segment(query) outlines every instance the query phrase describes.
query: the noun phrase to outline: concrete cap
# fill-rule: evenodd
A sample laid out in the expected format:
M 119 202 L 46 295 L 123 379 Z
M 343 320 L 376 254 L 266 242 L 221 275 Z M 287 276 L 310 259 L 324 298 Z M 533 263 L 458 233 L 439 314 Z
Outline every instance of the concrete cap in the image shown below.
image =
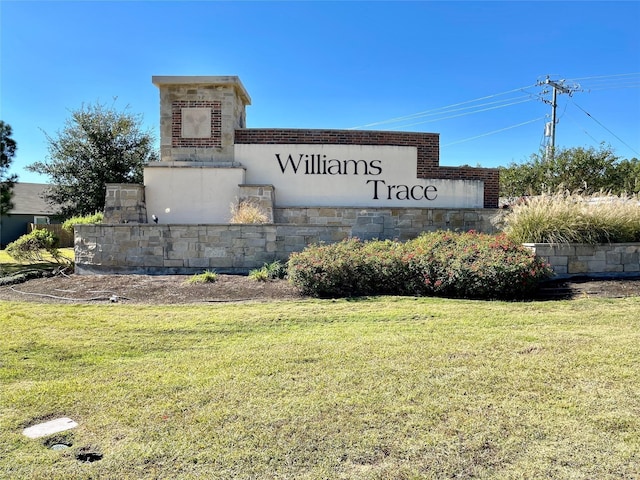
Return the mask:
M 251 105 L 251 98 L 240 80 L 238 76 L 152 76 L 152 83 L 158 87 L 172 85 L 209 85 L 207 86 L 217 85 L 221 86 L 228 85 L 232 85 L 237 91 L 241 99 L 245 105 Z

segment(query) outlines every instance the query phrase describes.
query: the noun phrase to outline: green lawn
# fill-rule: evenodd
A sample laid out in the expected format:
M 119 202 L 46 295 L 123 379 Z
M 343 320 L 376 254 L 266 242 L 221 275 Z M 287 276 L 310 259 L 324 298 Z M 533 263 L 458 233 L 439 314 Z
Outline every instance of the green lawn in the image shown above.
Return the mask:
M 200 306 L 56 305 L 0 302 L 0 479 L 144 479 L 159 478 L 322 479 L 485 478 L 508 479 L 631 479 L 640 477 L 640 298 L 513 303 L 389 297 L 351 301 L 309 301 Z M 78 421 L 79 427 L 53 439 L 74 444 L 68 449 L 56 452 L 44 446 L 53 440 L 31 440 L 21 434 L 23 427 L 64 415 Z M 100 453 L 104 458 L 92 463 L 78 461 L 75 454 L 84 449 Z

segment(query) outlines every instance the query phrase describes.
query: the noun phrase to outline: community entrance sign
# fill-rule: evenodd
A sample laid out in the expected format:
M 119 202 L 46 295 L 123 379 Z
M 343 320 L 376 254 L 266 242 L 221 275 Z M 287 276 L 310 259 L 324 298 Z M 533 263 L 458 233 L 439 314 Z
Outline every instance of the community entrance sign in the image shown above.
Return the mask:
M 292 252 L 302 251 L 307 245 L 320 242 L 333 243 L 350 237 L 407 240 L 424 232 L 444 229 L 495 232 L 494 216 L 498 214 L 498 170 L 467 167 L 439 167 L 439 134 L 432 133 L 352 130 L 247 128 L 245 109 L 252 102 L 241 81 L 235 76 L 195 77 L 162 77 L 152 77 L 160 92 L 160 139 L 161 159 L 144 167 L 144 185 L 120 184 L 107 185 L 104 221 L 99 225 L 78 225 L 75 229 L 76 273 L 130 273 L 187 274 L 209 269 L 222 273 L 245 273 L 275 260 L 286 262 Z M 231 207 L 248 200 L 262 210 L 264 224 L 231 224 Z
M 227 223 L 230 217 L 229 206 L 242 196 L 240 186 L 254 185 L 269 186 L 273 192 L 273 207 L 314 206 L 345 207 L 481 208 L 497 205 L 497 172 L 487 169 L 444 169 L 439 167 L 439 139 L 437 134 L 419 133 L 324 130 L 246 129 L 245 124 L 245 108 L 251 101 L 238 77 L 153 77 L 153 82 L 160 88 L 161 132 L 161 160 L 145 168 L 145 196 L 147 213 L 166 223 Z

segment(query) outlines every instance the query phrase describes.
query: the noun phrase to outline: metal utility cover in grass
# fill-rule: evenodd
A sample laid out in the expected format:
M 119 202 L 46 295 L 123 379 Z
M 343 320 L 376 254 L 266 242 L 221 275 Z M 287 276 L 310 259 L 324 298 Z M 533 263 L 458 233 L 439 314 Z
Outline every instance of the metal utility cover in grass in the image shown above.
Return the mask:
M 74 428 L 78 426 L 78 424 L 70 418 L 64 417 L 32 426 L 24 429 L 23 434 L 30 438 L 38 438 Z

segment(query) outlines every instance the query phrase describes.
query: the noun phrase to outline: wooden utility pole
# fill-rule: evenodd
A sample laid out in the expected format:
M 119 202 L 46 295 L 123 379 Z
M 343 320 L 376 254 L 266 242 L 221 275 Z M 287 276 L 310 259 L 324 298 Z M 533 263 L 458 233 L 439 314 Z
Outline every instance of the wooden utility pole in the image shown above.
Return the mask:
M 552 89 L 552 99 L 550 103 L 552 107 L 552 111 L 551 122 L 547 124 L 548 130 L 545 127 L 545 136 L 550 137 L 550 141 L 547 147 L 547 151 L 546 153 L 548 158 L 553 159 L 555 146 L 556 126 L 557 121 L 556 117 L 557 97 L 558 92 L 567 94 L 570 96 L 580 88 L 576 86 L 570 87 L 565 86 L 564 80 L 554 81 L 547 77 L 543 82 L 539 82 L 538 85 L 551 85 Z M 547 100 L 545 103 L 549 103 Z

